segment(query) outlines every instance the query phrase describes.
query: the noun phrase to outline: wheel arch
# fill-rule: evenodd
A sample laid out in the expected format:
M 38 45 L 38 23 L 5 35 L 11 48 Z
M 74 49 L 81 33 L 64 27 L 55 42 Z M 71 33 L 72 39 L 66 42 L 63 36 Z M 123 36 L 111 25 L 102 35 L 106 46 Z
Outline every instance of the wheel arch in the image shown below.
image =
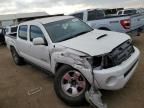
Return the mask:
M 12 50 L 13 47 L 16 51 L 16 48 L 12 45 L 9 46 L 10 50 Z
M 88 80 L 88 79 L 81 70 L 77 69 L 72 66 L 68 64 L 58 62 L 57 64 L 56 62 L 55 69 L 55 74 L 57 74 L 58 69 L 59 69 L 64 66 L 69 66 L 78 71 L 83 75 L 89 84 L 90 86 L 91 82 L 92 81 Z
M 55 69 L 55 73 L 57 73 L 57 70 L 61 68 L 63 66 L 68 64 L 60 63 L 59 61 L 57 64 L 56 62 Z

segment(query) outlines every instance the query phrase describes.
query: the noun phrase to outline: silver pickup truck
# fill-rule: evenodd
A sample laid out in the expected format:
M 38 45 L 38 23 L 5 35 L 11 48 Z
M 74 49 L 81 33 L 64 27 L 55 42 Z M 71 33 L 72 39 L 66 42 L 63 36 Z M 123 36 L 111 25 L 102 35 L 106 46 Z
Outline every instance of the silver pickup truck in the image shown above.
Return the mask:
M 11 35 L 7 35 L 5 37 L 7 45 L 11 52 L 15 63 L 18 65 L 22 65 L 24 62 L 24 60 L 28 61 L 54 74 L 55 76 L 54 86 L 56 94 L 63 100 L 70 105 L 78 105 L 83 104 L 85 97 L 85 92 L 90 90 L 90 87 L 93 86 L 98 89 L 113 90 L 117 90 L 123 88 L 128 81 L 132 76 L 138 64 L 139 55 L 140 53 L 138 49 L 132 45 L 132 41 L 130 37 L 126 34 L 113 32 L 109 31 L 97 30 L 93 29 L 82 21 L 74 17 L 70 16 L 60 16 L 58 17 L 52 17 L 43 19 L 39 19 L 23 23 L 18 26 L 18 30 L 16 36 Z
M 140 13 L 131 15 L 112 15 L 106 16 L 104 11 L 101 9 L 90 9 L 86 10 L 70 14 L 71 15 L 76 17 L 82 20 L 91 26 L 92 28 L 97 29 L 113 31 L 124 33 L 126 33 L 132 36 L 137 36 L 137 35 L 139 36 L 142 31 L 143 33 L 144 27 L 144 13 Z

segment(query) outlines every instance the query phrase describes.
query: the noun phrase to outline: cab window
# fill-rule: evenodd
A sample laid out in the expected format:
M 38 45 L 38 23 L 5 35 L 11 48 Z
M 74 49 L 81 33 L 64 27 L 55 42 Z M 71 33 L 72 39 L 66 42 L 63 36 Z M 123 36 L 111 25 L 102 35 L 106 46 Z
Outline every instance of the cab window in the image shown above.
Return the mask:
M 104 18 L 104 14 L 102 10 L 91 10 L 93 11 L 89 11 L 88 14 L 88 21 L 97 20 L 103 18 Z
M 30 41 L 33 41 L 34 37 L 35 38 L 41 37 L 44 38 L 44 35 L 42 31 L 39 27 L 32 25 L 30 27 Z
M 18 34 L 19 38 L 20 38 L 24 40 L 27 40 L 27 34 L 28 26 L 27 25 L 23 25 L 19 27 L 19 33 L 18 31 L 19 36 Z

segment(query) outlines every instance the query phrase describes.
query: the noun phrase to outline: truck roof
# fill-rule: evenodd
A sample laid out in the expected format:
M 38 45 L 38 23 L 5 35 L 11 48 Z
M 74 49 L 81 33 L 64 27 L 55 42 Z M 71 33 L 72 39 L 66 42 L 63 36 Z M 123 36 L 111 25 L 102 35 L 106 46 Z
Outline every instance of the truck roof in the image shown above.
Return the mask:
M 43 18 L 29 21 L 24 22 L 19 25 L 22 25 L 34 22 L 38 22 L 42 24 L 50 23 L 53 22 L 66 19 L 73 18 L 75 17 L 72 16 L 55 16 L 53 17 Z

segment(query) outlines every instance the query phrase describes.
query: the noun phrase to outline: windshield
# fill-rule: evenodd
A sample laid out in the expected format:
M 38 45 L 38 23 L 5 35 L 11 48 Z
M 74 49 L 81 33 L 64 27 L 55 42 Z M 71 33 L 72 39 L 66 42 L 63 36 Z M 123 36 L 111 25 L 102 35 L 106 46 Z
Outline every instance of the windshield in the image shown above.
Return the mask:
M 59 42 L 73 38 L 74 38 L 85 33 L 92 31 L 93 29 L 83 22 L 78 19 L 74 18 L 70 18 L 72 19 L 67 19 L 54 22 L 45 24 L 44 25 L 47 31 L 48 32 L 51 39 L 53 43 Z

